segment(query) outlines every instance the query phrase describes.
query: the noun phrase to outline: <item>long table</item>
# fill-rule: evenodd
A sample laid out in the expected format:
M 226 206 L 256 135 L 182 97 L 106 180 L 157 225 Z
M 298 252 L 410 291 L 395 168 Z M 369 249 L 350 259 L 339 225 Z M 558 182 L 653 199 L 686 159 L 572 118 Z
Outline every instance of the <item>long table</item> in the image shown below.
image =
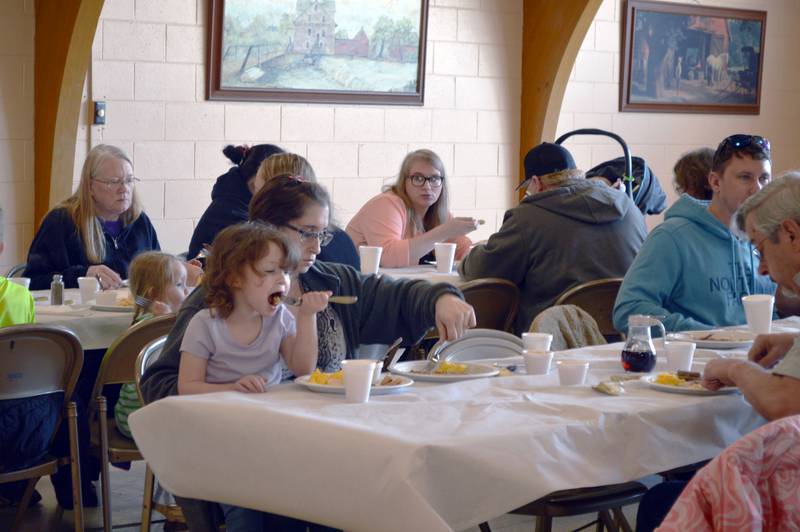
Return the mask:
M 296 383 L 281 384 L 262 394 L 223 393 L 165 398 L 134 413 L 129 421 L 139 447 L 164 486 L 173 493 L 192 498 L 218 501 L 301 518 L 352 531 L 441 531 L 462 530 L 512 510 L 553 491 L 628 481 L 715 456 L 726 446 L 765 422 L 739 394 L 712 396 L 678 395 L 654 390 L 641 383 L 629 384 L 625 396 L 613 397 L 593 391 L 589 386 L 559 387 L 556 372 L 543 376 L 517 375 L 446 384 L 417 382 L 407 393 L 372 397 L 367 404 L 347 404 L 342 396 L 313 393 Z M 620 371 L 618 346 L 600 346 L 558 353 L 556 359 L 587 359 L 591 361 L 589 385 Z M 698 352 L 700 370 L 705 358 L 718 356 L 715 352 Z

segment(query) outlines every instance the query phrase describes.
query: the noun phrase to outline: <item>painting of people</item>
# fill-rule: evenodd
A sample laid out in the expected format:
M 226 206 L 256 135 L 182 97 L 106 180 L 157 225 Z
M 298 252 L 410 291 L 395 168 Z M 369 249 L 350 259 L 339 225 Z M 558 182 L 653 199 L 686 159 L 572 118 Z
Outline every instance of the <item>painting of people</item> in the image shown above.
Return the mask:
M 727 9 L 634 0 L 627 1 L 624 41 L 621 110 L 739 113 L 758 113 L 766 20 L 766 12 Z
M 301 101 L 356 101 L 422 104 L 427 0 L 211 0 L 213 15 L 210 34 L 211 64 L 213 83 L 209 83 L 209 98 L 269 99 Z

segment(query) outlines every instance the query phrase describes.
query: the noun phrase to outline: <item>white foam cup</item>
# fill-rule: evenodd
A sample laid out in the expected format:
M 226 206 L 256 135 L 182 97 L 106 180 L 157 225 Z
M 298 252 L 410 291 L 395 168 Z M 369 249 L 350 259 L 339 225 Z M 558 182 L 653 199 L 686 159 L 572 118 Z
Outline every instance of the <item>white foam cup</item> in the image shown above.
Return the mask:
M 747 322 L 750 331 L 757 334 L 769 334 L 771 331 L 771 326 L 774 303 L 774 295 L 749 295 L 741 297 L 744 308 Z
M 564 386 L 579 385 L 584 384 L 589 368 L 589 362 L 573 361 L 558 361 L 557 364 L 560 384 Z
M 116 304 L 117 298 L 117 294 L 115 290 L 108 290 L 104 291 L 96 292 L 96 304 L 106 306 L 112 306 Z
M 343 360 L 342 362 L 346 401 L 352 403 L 363 403 L 368 401 L 373 377 L 374 369 L 376 361 L 368 359 Z
M 377 274 L 379 269 L 382 252 L 382 247 L 378 246 L 359 246 L 359 257 L 360 255 L 361 273 L 366 275 Z
M 526 373 L 530 375 L 543 375 L 549 373 L 554 353 L 545 351 L 535 351 L 526 349 L 521 352 L 526 365 Z
M 81 303 L 85 304 L 97 297 L 97 294 L 100 290 L 100 283 L 98 282 L 96 277 L 78 277 L 78 286 L 81 290 Z
M 696 344 L 692 342 L 678 341 L 667 341 L 665 347 L 667 362 L 667 367 L 668 371 L 691 371 Z
M 452 270 L 454 262 L 456 248 L 456 244 L 454 243 L 439 242 L 434 244 L 434 251 L 437 264 L 436 268 L 439 273 L 450 273 Z
M 549 351 L 553 336 L 552 334 L 544 333 L 523 333 L 522 337 L 524 348 L 531 351 Z
M 23 287 L 29 290 L 31 279 L 27 277 L 11 277 L 13 278 L 8 278 L 8 281 L 10 281 Z

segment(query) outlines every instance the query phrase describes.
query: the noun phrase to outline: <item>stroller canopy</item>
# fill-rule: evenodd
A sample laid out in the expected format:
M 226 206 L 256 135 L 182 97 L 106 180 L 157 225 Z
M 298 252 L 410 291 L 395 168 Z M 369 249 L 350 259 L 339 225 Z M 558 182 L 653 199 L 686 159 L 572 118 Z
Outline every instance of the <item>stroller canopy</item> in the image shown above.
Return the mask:
M 633 179 L 633 198 L 636 205 L 644 215 L 659 214 L 666 209 L 666 196 L 657 178 L 641 157 L 632 156 Z M 613 183 L 618 179 L 622 179 L 626 171 L 626 157 L 619 157 L 612 160 L 604 162 L 592 168 L 586 172 L 586 177 L 603 177 Z

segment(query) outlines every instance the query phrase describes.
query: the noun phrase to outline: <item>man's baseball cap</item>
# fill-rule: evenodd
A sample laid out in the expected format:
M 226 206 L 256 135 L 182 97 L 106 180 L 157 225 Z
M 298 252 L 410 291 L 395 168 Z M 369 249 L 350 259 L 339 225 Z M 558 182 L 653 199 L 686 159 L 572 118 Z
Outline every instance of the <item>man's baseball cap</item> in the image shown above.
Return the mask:
M 524 159 L 525 179 L 516 189 L 517 190 L 527 186 L 532 176 L 541 176 L 569 169 L 576 169 L 575 161 L 569 151 L 560 145 L 551 143 L 545 142 L 529 150 Z

